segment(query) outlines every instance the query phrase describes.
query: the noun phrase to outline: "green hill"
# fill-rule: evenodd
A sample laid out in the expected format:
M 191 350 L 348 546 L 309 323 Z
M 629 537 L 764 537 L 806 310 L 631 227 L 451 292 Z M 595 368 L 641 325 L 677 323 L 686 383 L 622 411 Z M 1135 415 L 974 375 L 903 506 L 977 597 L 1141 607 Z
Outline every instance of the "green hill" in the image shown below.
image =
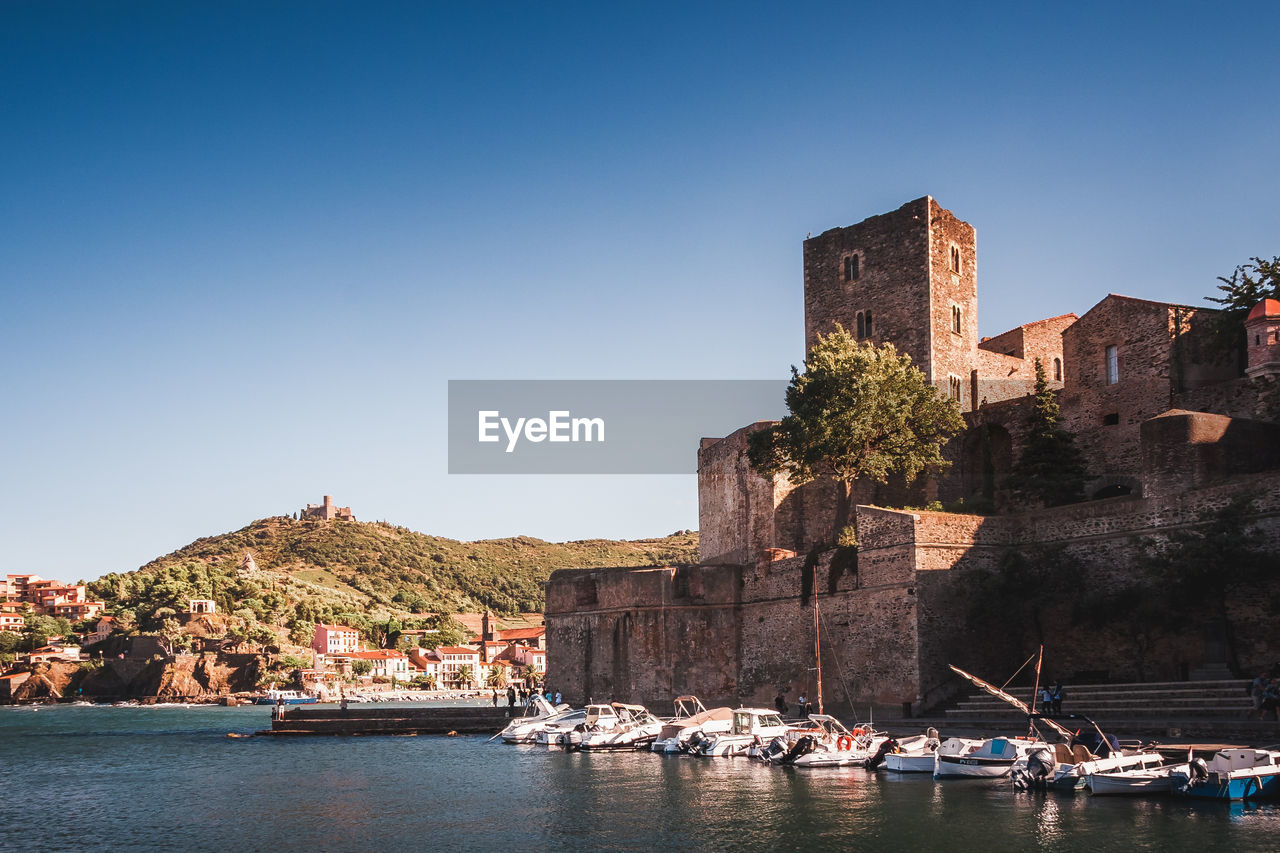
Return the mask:
M 678 565 L 696 562 L 697 534 L 686 532 L 658 539 L 630 541 L 594 540 L 552 543 L 528 537 L 465 542 L 427 535 L 388 524 L 273 517 L 257 521 L 237 531 L 200 539 L 133 572 L 108 574 L 89 584 L 91 595 L 107 603 L 109 611 L 145 630 L 160 630 L 186 609 L 188 598 L 214 599 L 220 613 L 243 618 L 247 636 L 265 642 L 287 630 L 300 643 L 316 621 L 344 621 L 374 634 L 376 624 L 395 619 L 400 627 L 436 627 L 432 615 L 491 610 L 502 616 L 543 610 L 543 582 L 558 568 L 636 565 Z M 247 553 L 252 554 L 256 572 L 241 566 Z

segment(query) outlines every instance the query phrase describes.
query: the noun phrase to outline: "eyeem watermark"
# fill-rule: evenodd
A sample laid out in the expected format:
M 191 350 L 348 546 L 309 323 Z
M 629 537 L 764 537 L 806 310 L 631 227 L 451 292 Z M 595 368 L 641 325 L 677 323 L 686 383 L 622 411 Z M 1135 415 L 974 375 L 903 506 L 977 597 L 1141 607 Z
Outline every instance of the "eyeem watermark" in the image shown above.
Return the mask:
M 571 412 L 565 410 L 549 412 L 547 419 L 518 417 L 514 423 L 496 410 L 478 411 L 478 443 L 500 442 L 499 427 L 507 440 L 505 453 L 513 453 L 522 436 L 527 441 L 535 443 L 544 441 L 557 442 L 605 442 L 605 423 L 603 418 L 572 417 Z
M 448 390 L 448 461 L 450 474 L 695 474 L 698 450 L 702 438 L 723 437 L 749 423 L 785 415 L 785 381 L 718 380 L 450 380 Z

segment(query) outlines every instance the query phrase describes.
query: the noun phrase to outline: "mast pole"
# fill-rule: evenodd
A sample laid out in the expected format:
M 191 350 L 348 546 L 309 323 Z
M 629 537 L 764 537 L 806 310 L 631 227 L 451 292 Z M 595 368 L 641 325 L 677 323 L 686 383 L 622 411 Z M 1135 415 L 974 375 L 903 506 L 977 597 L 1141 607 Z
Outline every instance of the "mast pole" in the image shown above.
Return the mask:
M 813 570 L 814 622 L 816 675 L 817 685 L 817 701 L 819 714 L 824 714 L 823 703 L 820 640 L 817 579 L 817 563 L 815 559 Z
M 1029 706 L 1033 714 L 1036 710 L 1039 693 L 1039 684 L 1043 654 L 1043 643 L 1039 648 L 1039 654 L 1036 665 L 1032 696 Z M 1029 719 L 1029 734 L 1036 734 L 1034 722 Z

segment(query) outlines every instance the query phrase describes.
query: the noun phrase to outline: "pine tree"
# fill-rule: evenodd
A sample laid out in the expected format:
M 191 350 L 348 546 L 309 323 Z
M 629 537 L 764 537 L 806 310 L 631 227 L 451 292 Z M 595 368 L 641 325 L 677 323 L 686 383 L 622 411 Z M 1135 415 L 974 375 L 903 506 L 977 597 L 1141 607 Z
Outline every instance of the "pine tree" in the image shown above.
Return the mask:
M 1075 444 L 1073 434 L 1059 427 L 1060 412 L 1056 393 L 1049 387 L 1042 363 L 1035 359 L 1035 399 L 1028 422 L 1029 430 L 1027 442 L 1005 485 L 1017 498 L 1039 502 L 1046 506 L 1056 506 L 1084 500 L 1084 487 L 1089 478 L 1083 457 Z

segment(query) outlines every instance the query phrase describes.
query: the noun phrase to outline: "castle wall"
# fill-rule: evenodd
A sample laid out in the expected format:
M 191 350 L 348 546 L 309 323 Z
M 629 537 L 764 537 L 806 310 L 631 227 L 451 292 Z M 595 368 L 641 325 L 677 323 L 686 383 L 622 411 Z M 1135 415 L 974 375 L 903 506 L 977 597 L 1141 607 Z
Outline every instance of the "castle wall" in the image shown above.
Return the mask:
M 1094 591 L 1122 584 L 1144 563 L 1149 542 L 1198 523 L 1204 514 L 1243 494 L 1257 496 L 1255 524 L 1280 549 L 1280 476 L 1272 471 L 1189 492 L 1104 500 L 996 518 L 857 507 L 859 547 L 856 568 L 832 575 L 833 551 L 821 555 L 813 588 L 822 618 L 824 679 L 828 706 L 843 713 L 867 707 L 930 706 L 956 688 L 947 663 L 982 672 L 1011 673 L 1037 641 L 1000 625 L 974 625 L 972 619 L 977 572 L 994 569 L 1009 550 L 1058 546 L 1087 572 Z M 662 707 L 680 692 L 694 692 L 709 702 L 767 704 L 778 689 L 787 688 L 792 702 L 802 689 L 812 696 L 813 608 L 802 600 L 806 559 L 796 558 L 747 566 L 713 566 L 690 569 L 559 570 L 546 585 L 550 683 L 573 702 L 612 697 Z M 1058 678 L 1085 671 L 1106 673 L 1113 678 L 1177 679 L 1204 662 L 1203 638 L 1197 629 L 1170 634 L 1143 651 L 1122 627 L 1082 629 L 1071 596 L 1038 611 L 1047 662 Z M 1244 600 L 1233 605 L 1237 645 L 1245 668 L 1269 664 L 1280 651 L 1266 604 Z
M 767 424 L 761 421 L 719 440 L 704 438 L 698 452 L 698 498 L 700 531 L 699 560 L 703 563 L 742 563 L 751 561 L 766 548 L 774 547 L 774 524 L 775 494 L 780 486 L 762 477 L 752 469 L 747 458 L 747 435 Z

